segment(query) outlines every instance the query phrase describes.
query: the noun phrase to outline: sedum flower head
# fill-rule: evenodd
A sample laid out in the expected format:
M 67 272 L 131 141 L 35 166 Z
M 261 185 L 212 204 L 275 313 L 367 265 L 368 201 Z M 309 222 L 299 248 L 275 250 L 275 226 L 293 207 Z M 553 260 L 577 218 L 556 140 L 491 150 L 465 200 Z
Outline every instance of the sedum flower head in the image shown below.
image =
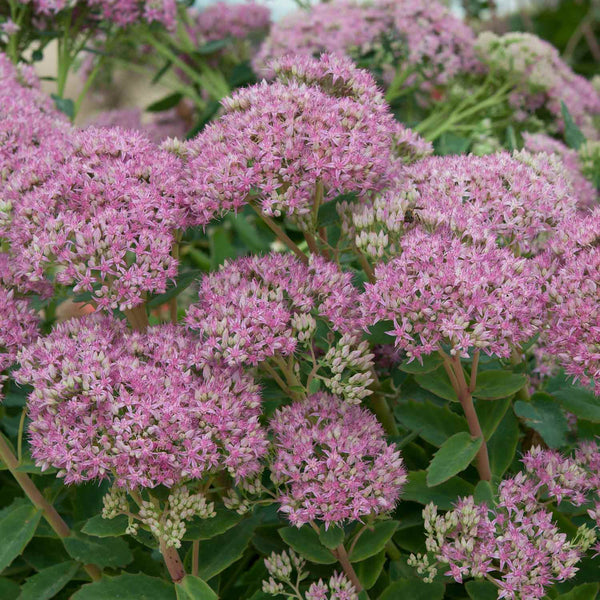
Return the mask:
M 564 102 L 576 123 L 587 137 L 595 139 L 599 136 L 593 120 L 600 114 L 600 94 L 587 79 L 574 73 L 571 69 L 560 57 L 558 50 L 549 43 L 530 33 L 513 32 L 500 36 L 488 31 L 480 34 L 475 45 L 478 56 L 492 71 L 503 74 L 508 80 L 517 83 L 518 87 L 510 101 L 514 108 L 525 115 L 541 108 L 548 110 L 555 118 L 560 129 L 564 128 L 561 103 Z
M 541 278 L 535 266 L 526 259 L 517 258 L 505 248 L 469 246 L 442 229 L 432 234 L 416 229 L 404 236 L 400 244 L 400 256 L 375 268 L 375 284 L 367 284 L 362 305 L 364 315 L 371 325 L 382 320 L 392 320 L 391 333 L 395 338 L 396 347 L 405 352 L 409 359 L 418 358 L 448 346 L 453 354 L 467 357 L 469 349 L 480 349 L 487 354 L 505 357 L 510 355 L 512 346 L 531 338 L 541 326 L 546 296 L 541 292 Z
M 351 275 L 340 271 L 337 266 L 318 257 L 313 257 L 309 266 L 305 265 L 291 254 L 271 254 L 238 259 L 227 263 L 219 271 L 203 277 L 199 293 L 199 301 L 188 309 L 186 320 L 189 327 L 199 332 L 203 341 L 201 350 L 230 365 L 248 364 L 255 365 L 274 355 L 288 355 L 294 351 L 298 343 L 307 344 L 316 328 L 315 316 L 325 320 L 333 330 L 342 333 L 359 333 L 362 323 L 359 308 L 359 294 L 351 282 Z
M 266 450 L 266 437 L 258 421 L 260 414 L 260 395 L 254 382 L 239 370 L 205 366 L 195 367 L 195 342 L 182 330 L 174 326 L 156 326 L 143 333 L 128 333 L 122 323 L 107 317 L 99 318 L 89 317 L 58 324 L 52 332 L 21 352 L 18 381 L 32 385 L 34 389 L 29 398 L 30 440 L 33 458 L 43 469 L 55 466 L 68 484 L 111 477 L 117 486 L 132 489 L 138 487 L 172 486 L 190 479 L 198 479 L 219 469 L 226 469 L 237 482 L 260 471 L 260 461 Z
M 193 196 L 192 213 L 195 224 L 206 224 L 214 215 L 237 209 L 250 201 L 256 202 L 267 215 L 308 215 L 319 195 L 325 202 L 344 192 L 355 192 L 362 197 L 385 187 L 394 157 L 394 135 L 398 130 L 393 117 L 369 74 L 356 68 L 349 60 L 325 55 L 318 59 L 298 57 L 280 60 L 274 66 L 279 79 L 272 83 L 264 82 L 235 92 L 232 97 L 223 101 L 224 115 L 187 144 L 187 187 Z
M 392 79 L 397 65 L 402 69 L 409 69 L 418 65 L 428 86 L 445 84 L 458 73 L 471 71 L 476 64 L 473 46 L 475 37 L 470 28 L 457 18 L 441 2 L 433 1 L 424 3 L 417 0 L 381 0 L 365 3 L 348 0 L 337 0 L 333 2 L 316 4 L 301 12 L 288 15 L 274 25 L 269 36 L 254 61 L 254 67 L 260 72 L 268 67 L 269 60 L 287 55 L 315 56 L 326 53 L 349 57 L 358 62 L 368 55 L 368 59 L 388 82 Z M 408 77 L 405 83 L 411 86 L 414 82 L 414 77 Z
M 298 527 L 312 520 L 323 521 L 326 525 L 339 524 L 349 520 L 360 520 L 367 516 L 385 513 L 393 509 L 406 478 L 406 472 L 399 452 L 393 444 L 387 444 L 383 430 L 374 415 L 359 406 L 346 403 L 332 395 L 317 393 L 300 402 L 279 409 L 272 418 L 271 427 L 275 437 L 275 456 L 271 466 L 272 478 L 279 487 L 280 510 L 285 513 L 292 524 Z
M 545 333 L 545 344 L 548 352 L 556 356 L 568 374 L 581 381 L 594 387 L 596 395 L 600 395 L 600 303 L 598 297 L 598 288 L 600 284 L 600 248 L 593 246 L 581 249 L 576 254 L 566 254 L 565 262 L 551 284 L 550 296 L 552 301 L 549 325 Z M 597 239 L 599 230 L 595 228 L 595 238 Z
M 543 250 L 547 241 L 566 221 L 574 216 L 576 202 L 570 182 L 559 160 L 545 154 L 532 155 L 524 152 L 511 155 L 504 152 L 485 156 L 459 156 L 431 157 L 407 167 L 407 176 L 401 188 L 411 193 L 412 185 L 417 187 L 415 218 L 429 227 L 449 226 L 456 234 L 481 244 L 491 243 L 509 247 L 517 254 L 531 255 Z M 397 197 L 402 200 L 402 191 Z
M 23 196 L 13 208 L 11 223 L 5 234 L 13 251 L 19 258 L 21 272 L 34 281 L 53 276 L 57 283 L 72 286 L 75 292 L 89 292 L 99 307 L 106 309 L 129 309 L 143 301 L 146 293 L 162 293 L 177 271 L 177 262 L 171 255 L 175 229 L 184 227 L 186 223 L 182 192 L 178 183 L 179 163 L 177 158 L 157 148 L 138 134 L 117 129 L 88 129 L 73 133 L 73 150 L 56 170 L 52 177 Z
M 573 195 L 577 200 L 578 209 L 589 209 L 599 202 L 598 192 L 593 184 L 591 176 L 593 169 L 589 168 L 590 162 L 586 160 L 586 149 L 592 149 L 597 142 L 587 142 L 579 152 L 568 147 L 560 141 L 542 133 L 530 134 L 524 132 L 523 137 L 526 150 L 533 153 L 542 153 L 558 155 L 564 166 L 565 174 L 571 181 L 573 189 Z

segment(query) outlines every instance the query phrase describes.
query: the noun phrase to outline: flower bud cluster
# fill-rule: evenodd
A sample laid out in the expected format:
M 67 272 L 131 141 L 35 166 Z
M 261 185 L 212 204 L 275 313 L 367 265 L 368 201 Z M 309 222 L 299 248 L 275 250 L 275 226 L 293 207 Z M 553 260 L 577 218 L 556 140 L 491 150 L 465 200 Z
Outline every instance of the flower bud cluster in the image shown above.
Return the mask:
M 181 486 L 172 491 L 167 500 L 166 506 L 163 510 L 157 502 L 143 500 L 139 512 L 139 519 L 142 524 L 146 525 L 157 539 L 168 547 L 180 548 L 182 539 L 186 531 L 185 522 L 197 517 L 204 519 L 215 517 L 214 503 L 207 501 L 204 495 L 199 493 L 191 494 L 185 486 Z
M 325 386 L 335 395 L 352 404 L 359 404 L 366 397 L 373 392 L 367 388 L 373 381 L 373 356 L 367 341 L 360 341 L 354 336 L 344 334 L 337 343 L 328 350 L 321 363 L 331 371 L 332 376 L 324 379 Z
M 271 422 L 271 428 L 275 436 L 275 455 L 271 468 L 272 478 L 279 489 L 280 510 L 285 514 L 293 525 L 299 526 L 313 520 L 320 520 L 327 524 L 338 523 L 387 512 L 393 509 L 406 478 L 406 474 L 399 451 L 394 446 L 386 443 L 383 430 L 374 416 L 363 408 L 348 403 L 328 394 L 316 393 L 303 402 L 298 402 L 277 410 Z

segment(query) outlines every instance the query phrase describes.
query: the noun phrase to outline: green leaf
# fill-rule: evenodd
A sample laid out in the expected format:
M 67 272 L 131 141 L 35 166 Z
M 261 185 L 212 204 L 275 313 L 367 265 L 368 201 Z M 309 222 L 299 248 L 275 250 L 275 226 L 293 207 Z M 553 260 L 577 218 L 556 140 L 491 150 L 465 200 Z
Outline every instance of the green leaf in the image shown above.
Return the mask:
M 248 249 L 254 252 L 264 252 L 269 250 L 270 246 L 270 239 L 257 229 L 242 212 L 236 215 L 231 214 L 227 215 L 227 219 Z
M 442 600 L 446 586 L 440 582 L 426 583 L 422 580 L 417 578 L 404 578 L 394 582 L 379 596 L 379 600 L 397 600 L 401 599 L 412 600 Z
M 82 532 L 88 535 L 99 537 L 118 537 L 124 535 L 129 521 L 127 516 L 123 515 L 119 515 L 112 519 L 105 519 L 100 515 L 96 515 L 87 521 L 83 527 Z
M 351 203 L 357 200 L 357 194 L 353 192 L 350 193 L 342 194 L 329 201 L 323 203 L 319 208 L 317 219 L 317 227 L 327 227 L 338 223 L 340 220 L 337 210 L 338 204 L 345 201 Z
M 279 534 L 284 541 L 295 551 L 311 562 L 318 564 L 332 564 L 336 562 L 336 559 L 329 550 L 322 545 L 316 532 L 306 525 L 300 528 L 292 527 L 285 527 L 279 530 Z
M 95 564 L 102 568 L 109 567 L 124 567 L 134 559 L 127 543 L 122 538 L 101 538 L 88 536 L 82 533 L 74 533 L 63 540 L 66 549 L 70 556 L 76 560 L 85 564 L 90 563 Z
M 16 582 L 11 579 L 4 577 L 0 577 L 0 597 L 3 600 L 17 600 L 20 593 L 20 586 Z
M 494 493 L 491 485 L 488 481 L 480 480 L 477 484 L 475 488 L 474 499 L 476 503 L 481 504 L 485 503 L 488 507 L 492 508 L 495 504 L 494 499 Z
M 221 225 L 210 229 L 208 233 L 209 239 L 209 243 L 211 254 L 211 265 L 214 270 L 228 259 L 233 258 L 237 255 L 237 253 L 230 240 L 229 232 Z
M 387 319 L 383 321 L 380 321 L 369 327 L 369 332 L 366 336 L 366 339 L 373 345 L 385 345 L 394 343 L 395 338 L 388 333 L 394 329 L 393 323 Z
M 334 549 L 344 542 L 345 535 L 344 530 L 340 527 L 334 525 L 330 525 L 326 530 L 323 524 L 320 528 L 318 537 L 320 542 L 326 547 L 330 549 Z
M 251 519 L 247 519 L 223 534 L 212 538 L 210 541 L 200 545 L 199 554 L 199 564 L 200 566 L 198 574 L 203 580 L 209 580 L 216 575 L 220 573 L 232 564 L 241 558 L 251 539 L 256 523 Z
M 172 298 L 177 296 L 181 293 L 203 274 L 203 270 L 195 270 L 185 271 L 179 274 L 174 284 L 169 285 L 165 293 L 152 297 L 147 303 L 150 308 L 158 307 L 168 302 Z
M 204 519 L 196 518 L 187 524 L 186 528 L 186 532 L 183 538 L 185 541 L 200 540 L 207 540 L 224 533 L 235 526 L 242 520 L 242 516 L 235 512 L 227 509 L 222 505 L 216 507 L 215 511 L 216 513 L 215 517 Z
M 465 585 L 466 590 L 471 600 L 497 600 L 498 594 L 498 589 L 492 582 L 476 580 L 467 582 Z
M 176 600 L 174 586 L 161 579 L 142 574 L 133 574 L 125 573 L 116 577 L 104 576 L 100 581 L 85 585 L 77 592 L 71 596 L 71 600 Z
M 417 502 L 425 505 L 431 502 L 435 503 L 440 510 L 450 510 L 459 497 L 468 496 L 474 494 L 474 486 L 459 477 L 454 477 L 434 488 L 430 488 L 426 482 L 427 471 L 413 471 L 410 472 L 402 494 L 402 499 Z
M 468 431 L 468 426 L 465 419 L 452 411 L 446 406 L 439 406 L 430 401 L 418 402 L 410 400 L 398 406 L 394 412 L 397 419 L 404 427 L 417 432 L 425 440 L 438 448 L 451 436 L 462 431 Z
M 212 54 L 226 47 L 229 43 L 229 39 L 223 38 L 225 39 L 214 40 L 207 43 L 199 47 L 194 50 L 194 54 L 201 56 Z
M 446 155 L 463 154 L 468 148 L 471 142 L 470 139 L 456 134 L 449 131 L 444 133 L 434 141 L 434 147 L 437 155 Z
M 560 595 L 555 600 L 595 600 L 598 594 L 599 584 L 597 583 L 586 583 L 575 587 L 568 592 Z
M 553 393 L 553 397 L 557 399 L 559 403 L 565 410 L 574 414 L 581 419 L 596 423 L 600 423 L 600 398 L 587 389 L 573 386 L 561 389 Z
M 364 560 L 378 553 L 385 548 L 386 544 L 393 536 L 399 525 L 399 521 L 387 520 L 376 523 L 372 529 L 368 529 L 362 533 L 355 545 L 349 557 L 352 562 L 356 562 Z
M 548 394 L 538 392 L 532 396 L 530 402 L 517 401 L 514 405 L 514 413 L 529 427 L 537 431 L 548 445 L 553 448 L 558 448 L 563 446 L 567 443 L 566 436 L 568 429 L 568 423 L 561 409 L 554 399 Z
M 561 100 L 561 110 L 565 128 L 564 133 L 564 137 L 566 142 L 569 147 L 577 150 L 587 140 L 574 121 L 565 103 Z
M 381 552 L 363 561 L 357 563 L 353 565 L 356 573 L 363 586 L 367 590 L 374 586 L 382 571 L 386 560 L 386 553 L 383 549 Z
M 161 112 L 166 111 L 178 105 L 181 100 L 184 96 L 179 92 L 174 92 L 149 105 L 146 109 L 147 112 Z
M 414 378 L 417 383 L 424 389 L 446 400 L 453 401 L 457 401 L 458 399 L 456 393 L 451 384 L 445 369 L 439 369 L 430 373 L 415 376 Z
M 73 120 L 75 115 L 75 105 L 72 99 L 68 98 L 62 98 L 55 94 L 51 94 L 51 96 L 54 101 L 55 106 L 57 110 L 63 113 L 68 116 L 70 120 Z
M 407 373 L 416 374 L 425 374 L 434 371 L 440 367 L 443 361 L 439 355 L 434 353 L 434 354 L 427 355 L 422 357 L 422 362 L 416 359 L 412 360 L 412 362 L 405 361 L 398 366 L 399 369 Z
M 480 399 L 487 400 L 494 400 L 506 398 L 512 396 L 524 386 L 528 381 L 526 375 L 512 373 L 507 371 L 497 370 L 489 370 L 481 372 L 477 375 L 476 386 L 473 396 Z
M 80 566 L 77 562 L 71 561 L 66 561 L 44 569 L 26 580 L 22 586 L 21 594 L 17 600 L 49 600 L 55 596 L 73 577 L 78 570 Z
M 41 517 L 42 512 L 27 502 L 23 504 L 18 498 L 12 505 L 3 510 L 0 519 L 0 539 L 2 542 L 0 545 L 0 572 L 10 565 L 15 558 L 20 555 L 34 534 Z
M 177 600 L 218 600 L 218 596 L 210 586 L 204 581 L 201 578 L 190 575 L 186 575 L 182 581 L 175 585 Z
M 490 461 L 491 471 L 495 477 L 501 478 L 513 461 L 519 440 L 520 432 L 518 422 L 512 411 L 507 411 L 487 444 Z
M 484 400 L 476 401 L 475 405 L 476 411 L 485 439 L 489 440 L 496 430 L 511 404 L 511 398 L 505 398 L 500 400 L 490 401 Z
M 427 485 L 433 487 L 442 483 L 466 469 L 475 457 L 482 443 L 482 438 L 473 439 L 469 432 L 461 432 L 454 435 L 445 442 L 435 454 L 427 470 Z

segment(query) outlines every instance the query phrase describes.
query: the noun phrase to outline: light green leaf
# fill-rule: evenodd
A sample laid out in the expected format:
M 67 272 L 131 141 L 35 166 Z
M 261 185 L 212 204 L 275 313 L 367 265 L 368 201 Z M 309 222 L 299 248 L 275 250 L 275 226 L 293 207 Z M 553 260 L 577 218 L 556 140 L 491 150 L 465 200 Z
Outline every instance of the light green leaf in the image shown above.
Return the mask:
M 591 391 L 584 388 L 572 386 L 572 387 L 564 388 L 553 393 L 553 397 L 557 399 L 559 403 L 565 410 L 574 414 L 581 419 L 596 423 L 600 423 L 600 398 Z
M 430 373 L 415 376 L 415 380 L 421 387 L 434 394 L 446 400 L 453 401 L 458 401 L 457 396 L 444 369 L 439 369 Z
M 106 538 L 93 537 L 80 533 L 73 533 L 72 535 L 64 539 L 64 545 L 70 556 L 76 560 L 85 564 L 90 563 L 95 564 L 102 568 L 109 567 L 124 567 L 134 559 L 127 543 L 121 538 L 106 537 Z
M 207 581 L 224 570 L 232 564 L 241 558 L 251 539 L 256 523 L 251 519 L 247 519 L 225 533 L 212 538 L 205 543 L 200 543 L 199 554 L 199 577 Z
M 41 517 L 42 512 L 29 503 L 22 503 L 18 498 L 12 505 L 3 510 L 0 519 L 0 539 L 2 542 L 0 545 L 0 572 L 10 565 L 15 558 L 20 555 L 34 534 Z
M 493 475 L 498 478 L 502 476 L 512 463 L 515 455 L 520 435 L 520 431 L 517 419 L 512 411 L 507 411 L 487 444 L 491 470 Z
M 501 370 L 489 370 L 478 373 L 476 381 L 476 387 L 473 396 L 483 400 L 496 400 L 513 396 L 518 391 L 528 382 L 527 377 L 524 375 Z
M 382 594 L 378 600 L 442 600 L 445 591 L 445 587 L 441 582 L 426 583 L 422 580 L 417 578 L 403 578 L 392 583 Z
M 568 592 L 560 595 L 555 600 L 595 600 L 598 594 L 599 583 L 586 583 L 575 587 Z
M 433 488 L 429 487 L 426 482 L 427 471 L 413 471 L 409 473 L 408 480 L 404 487 L 402 495 L 402 499 L 416 502 L 425 505 L 431 502 L 435 503 L 440 510 L 450 510 L 459 497 L 468 496 L 474 494 L 474 486 L 459 477 L 453 477 L 447 481 Z
M 340 527 L 334 525 L 330 525 L 326 530 L 323 524 L 319 532 L 319 541 L 326 547 L 330 549 L 334 549 L 344 542 L 345 535 L 344 530 Z
M 22 586 L 21 594 L 17 600 L 49 600 L 55 596 L 73 577 L 78 570 L 80 566 L 76 561 L 66 561 L 47 568 L 28 578 Z
M 437 370 L 442 364 L 442 358 L 437 354 L 436 353 L 421 357 L 422 363 L 416 359 L 411 362 L 405 361 L 398 366 L 399 369 L 407 373 L 416 374 L 425 374 Z
M 204 581 L 198 577 L 190 575 L 186 575 L 182 581 L 176 585 L 176 592 L 177 600 L 218 600 L 218 596 L 210 586 Z
M 511 398 L 505 398 L 493 401 L 482 400 L 476 401 L 475 405 L 476 411 L 485 439 L 489 440 L 502 420 L 509 407 L 511 406 Z
M 569 147 L 578 150 L 583 143 L 587 140 L 581 131 L 574 121 L 572 116 L 565 103 L 561 100 L 561 110 L 564 123 L 564 135 L 566 143 Z
M 568 431 L 568 423 L 565 416 L 557 402 L 548 394 L 538 392 L 532 396 L 530 402 L 517 401 L 514 405 L 514 411 L 516 415 L 524 421 L 526 425 L 538 432 L 547 444 L 553 448 L 560 448 L 566 444 L 566 435 Z
M 378 553 L 385 548 L 386 544 L 393 536 L 399 525 L 399 521 L 387 520 L 376 523 L 372 529 L 368 529 L 362 533 L 355 545 L 349 557 L 352 562 L 356 562 L 364 560 Z
M 316 532 L 306 525 L 300 528 L 292 527 L 286 527 L 279 530 L 279 534 L 284 541 L 295 551 L 311 562 L 318 564 L 332 564 L 336 562 L 336 559 L 330 551 L 322 545 Z
M 466 590 L 471 600 L 497 600 L 498 594 L 498 588 L 492 583 L 488 581 L 475 580 L 467 582 L 465 585 Z
M 439 406 L 430 401 L 420 402 L 410 400 L 398 406 L 395 411 L 396 418 L 406 428 L 419 433 L 420 437 L 437 447 L 441 446 L 450 436 L 462 431 L 468 431 L 467 421 L 463 417 L 452 411 L 446 406 Z
M 492 508 L 495 504 L 494 499 L 494 493 L 491 485 L 488 481 L 480 480 L 477 484 L 475 488 L 474 499 L 477 504 L 481 504 L 485 503 L 488 507 Z
M 222 504 L 215 507 L 216 517 L 205 519 L 196 518 L 187 524 L 186 528 L 186 532 L 183 539 L 187 541 L 196 540 L 208 540 L 227 531 L 235 526 L 242 520 L 242 516 L 235 512 L 227 509 Z
M 83 527 L 82 532 L 88 535 L 99 537 L 118 537 L 124 535 L 127 527 L 128 527 L 128 518 L 124 515 L 119 515 L 112 519 L 105 519 L 100 515 L 96 515 L 87 521 Z
M 382 571 L 386 560 L 386 553 L 384 549 L 381 552 L 363 561 L 353 564 L 354 568 L 357 575 L 364 588 L 367 590 L 374 586 Z
M 473 439 L 469 432 L 461 432 L 454 435 L 445 442 L 435 454 L 427 470 L 427 485 L 433 487 L 442 483 L 466 469 L 475 457 L 482 443 L 482 438 Z
M 72 596 L 70 600 L 177 600 L 173 585 L 161 579 L 141 574 L 133 574 L 125 573 L 115 577 L 104 576 L 100 581 L 85 585 Z

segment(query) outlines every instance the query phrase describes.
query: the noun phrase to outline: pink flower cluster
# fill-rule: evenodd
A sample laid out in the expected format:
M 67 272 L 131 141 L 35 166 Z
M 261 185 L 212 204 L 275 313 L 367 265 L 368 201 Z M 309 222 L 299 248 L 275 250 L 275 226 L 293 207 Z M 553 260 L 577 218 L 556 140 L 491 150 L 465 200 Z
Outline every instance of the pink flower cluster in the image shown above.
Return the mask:
M 544 338 L 546 350 L 556 356 L 568 374 L 581 381 L 594 387 L 596 395 L 600 395 L 600 304 L 598 296 L 598 288 L 600 284 L 600 248 L 594 245 L 573 254 L 568 253 L 565 258 L 565 263 L 552 281 L 550 293 L 552 304 L 550 312 L 550 319 Z M 594 237 L 598 238 L 598 228 Z M 596 226 L 599 218 L 595 218 Z
M 523 457 L 524 471 L 500 483 L 496 505 L 476 504 L 471 496 L 460 500 L 455 509 L 441 516 L 432 503 L 424 509 L 427 555 L 413 555 L 409 561 L 427 579 L 434 577 L 439 563 L 450 568 L 446 573 L 461 584 L 465 578 L 485 576 L 492 579 L 499 589 L 498 598 L 534 600 L 544 597 L 548 587 L 555 583 L 571 579 L 578 570 L 577 564 L 596 538 L 593 528 L 582 525 L 573 539 L 569 539 L 557 526 L 550 511 L 546 509 L 544 502 L 568 502 L 575 506 L 581 506 L 595 497 L 597 505 L 587 513 L 600 527 L 600 504 L 598 500 L 598 488 L 600 473 L 600 453 L 597 443 L 587 442 L 577 449 L 573 457 L 563 456 L 556 451 L 534 448 Z
M 502 152 L 484 156 L 461 155 L 429 158 L 408 167 L 404 187 L 416 186 L 418 195 L 414 217 L 427 226 L 433 227 L 448 226 L 458 235 L 481 244 L 496 244 L 509 247 L 518 255 L 533 255 L 544 249 L 548 240 L 568 220 L 574 217 L 577 202 L 571 185 L 560 164 L 549 156 Z
M 510 81 L 517 85 L 517 89 L 511 96 L 511 103 L 515 111 L 515 116 L 523 120 L 540 108 L 548 110 L 555 118 L 559 130 L 564 128 L 561 105 L 563 101 L 576 122 L 587 138 L 598 139 L 598 131 L 593 121 L 600 113 L 600 94 L 588 80 L 576 74 L 572 70 L 561 58 L 557 49 L 549 43 L 530 33 L 513 32 L 500 36 L 490 32 L 484 32 L 478 37 L 475 48 L 479 57 L 493 72 L 504 75 Z
M 417 228 L 404 236 L 400 241 L 399 256 L 386 264 L 380 264 L 375 270 L 376 283 L 367 285 L 362 302 L 363 315 L 370 325 L 383 320 L 394 321 L 389 334 L 395 337 L 397 348 L 406 352 L 409 359 L 420 358 L 449 345 L 453 354 L 468 356 L 469 349 L 480 349 L 487 354 L 508 357 L 514 345 L 530 339 L 542 326 L 546 299 L 541 290 L 539 271 L 528 259 L 516 258 L 508 249 L 467 245 L 443 229 L 431 234 Z
M 87 480 L 112 478 L 118 486 L 132 489 L 138 487 L 172 486 L 187 479 L 196 479 L 225 468 L 236 481 L 256 475 L 267 447 L 266 436 L 259 423 L 260 395 L 254 382 L 239 370 L 195 365 L 195 340 L 174 325 L 150 328 L 147 333 L 128 333 L 123 324 L 108 317 L 88 318 L 58 324 L 51 333 L 19 353 L 21 368 L 17 373 L 18 382 L 31 384 L 34 389 L 29 398 L 30 442 L 33 459 L 43 468 L 56 467 L 67 483 L 80 483 Z
M 14 290 L 10 290 L 0 285 L 0 321 L 2 325 L 0 332 L 0 400 L 2 396 L 2 383 L 7 379 L 3 372 L 12 366 L 20 349 L 34 341 L 38 334 L 39 319 L 27 300 L 15 298 Z
M 523 137 L 526 150 L 535 153 L 544 153 L 557 155 L 561 160 L 564 165 L 565 170 L 565 174 L 571 181 L 573 189 L 573 195 L 577 200 L 578 209 L 584 210 L 590 208 L 599 203 L 600 198 L 597 190 L 593 184 L 582 172 L 582 164 L 578 152 L 568 147 L 561 142 L 545 134 L 541 133 L 534 134 L 524 133 Z
M 275 24 L 269 37 L 254 61 L 254 66 L 259 72 L 266 67 L 271 59 L 290 54 L 310 56 L 316 56 L 324 52 L 342 56 L 346 55 L 358 61 L 367 54 L 374 54 L 379 67 L 389 80 L 389 72 L 398 62 L 405 69 L 420 70 L 422 77 L 435 85 L 445 84 L 457 74 L 471 71 L 477 64 L 473 48 L 475 37 L 470 28 L 457 18 L 441 2 L 433 1 L 424 3 L 417 0 L 378 0 L 372 3 L 361 3 L 350 0 L 337 0 L 333 2 L 317 4 L 306 11 L 289 15 Z M 411 83 L 415 78 L 409 78 L 406 83 Z
M 318 60 L 307 58 L 283 60 L 273 66 L 280 78 L 274 83 L 262 83 L 236 92 L 223 102 L 225 113 L 187 145 L 187 188 L 196 196 L 191 208 L 195 224 L 206 224 L 214 215 L 237 209 L 252 200 L 268 215 L 290 214 L 305 215 L 312 210 L 316 195 L 322 195 L 325 202 L 344 192 L 355 192 L 363 197 L 386 186 L 394 156 L 394 136 L 398 131 L 395 121 L 368 73 L 355 68 L 348 59 L 324 56 Z
M 18 0 L 23 4 L 32 4 L 34 12 L 40 16 L 49 17 L 67 9 L 72 9 L 76 4 L 78 9 L 87 8 L 97 13 L 100 19 L 111 21 L 119 26 L 124 27 L 131 25 L 143 20 L 149 23 L 156 22 L 161 23 L 170 29 L 176 28 L 177 0 L 74 0 L 31 0 Z
M 168 282 L 177 274 L 177 262 L 171 255 L 174 230 L 186 226 L 186 213 L 183 206 L 184 196 L 179 185 L 179 160 L 170 153 L 160 150 L 136 133 L 113 129 L 89 128 L 80 132 L 72 131 L 70 140 L 71 150 L 61 164 L 54 164 L 53 176 L 15 201 L 9 223 L 1 232 L 9 242 L 18 262 L 18 273 L 33 281 L 38 281 L 53 274 L 57 283 L 73 286 L 75 292 L 89 292 L 99 307 L 107 309 L 128 309 L 142 302 L 147 292 L 164 293 Z M 51 145 L 51 155 L 39 159 L 50 161 L 54 155 Z
M 406 479 L 406 472 L 399 452 L 393 444 L 387 445 L 383 430 L 374 415 L 359 406 L 346 404 L 333 396 L 320 393 L 311 396 L 305 401 L 296 403 L 278 410 L 271 421 L 271 427 L 275 437 L 275 457 L 271 467 L 273 480 L 280 489 L 279 498 L 282 512 L 286 514 L 292 524 L 298 527 L 313 520 L 323 521 L 326 526 L 388 512 L 393 509 Z
M 205 359 L 211 356 L 230 365 L 247 364 L 255 365 L 274 355 L 287 355 L 294 352 L 299 338 L 310 339 L 316 326 L 315 317 L 324 318 L 335 332 L 346 333 L 360 331 L 359 294 L 352 284 L 350 274 L 341 272 L 335 264 L 315 256 L 307 267 L 291 254 L 273 254 L 238 259 L 224 265 L 220 271 L 203 277 L 199 293 L 199 301 L 189 307 L 186 319 L 188 326 L 200 332 L 203 343 L 201 349 L 208 353 Z
M 268 31 L 271 23 L 270 10 L 266 7 L 252 1 L 238 4 L 231 4 L 219 1 L 200 11 L 193 10 L 190 14 L 192 21 L 191 32 L 198 41 L 202 43 L 230 38 L 243 39 L 255 34 Z

